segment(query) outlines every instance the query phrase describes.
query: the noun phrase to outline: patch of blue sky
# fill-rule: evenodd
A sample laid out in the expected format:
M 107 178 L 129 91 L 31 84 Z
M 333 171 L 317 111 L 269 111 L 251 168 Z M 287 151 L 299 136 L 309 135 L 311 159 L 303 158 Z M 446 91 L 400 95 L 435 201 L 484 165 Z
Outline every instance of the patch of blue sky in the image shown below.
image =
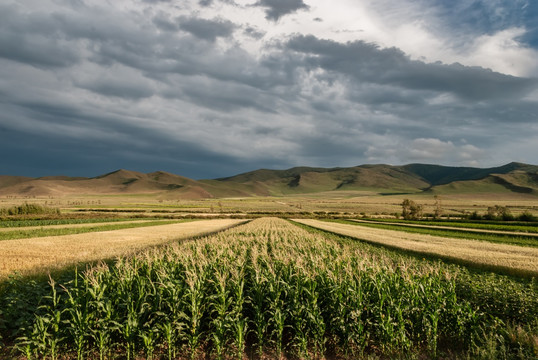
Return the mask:
M 518 40 L 532 47 L 538 47 L 538 1 L 534 0 L 455 0 L 451 1 L 441 0 L 435 0 L 429 5 L 434 7 L 438 19 L 443 23 L 441 27 L 444 31 L 448 31 L 468 33 L 470 32 L 479 35 L 490 35 L 503 30 L 516 27 L 526 29 L 526 33 Z
M 524 10 L 523 22 L 525 27 L 527 31 L 525 35 L 522 37 L 521 41 L 525 43 L 534 48 L 538 48 L 538 1 L 534 0 L 530 0 Z

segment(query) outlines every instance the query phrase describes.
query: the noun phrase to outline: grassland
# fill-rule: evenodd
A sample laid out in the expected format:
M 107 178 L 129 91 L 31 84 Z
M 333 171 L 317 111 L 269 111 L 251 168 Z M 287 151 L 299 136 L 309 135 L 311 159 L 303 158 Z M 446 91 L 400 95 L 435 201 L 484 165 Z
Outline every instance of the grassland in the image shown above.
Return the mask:
M 3 288 L 0 297 L 9 306 L 2 308 L 3 333 L 7 342 L 14 345 L 5 350 L 5 354 L 30 358 L 146 358 L 194 359 L 293 358 L 474 358 L 530 358 L 538 353 L 536 326 L 532 322 L 538 308 L 536 283 L 495 275 L 474 274 L 458 266 L 414 258 L 345 238 L 300 228 L 280 219 L 259 219 L 212 236 L 151 250 L 132 258 L 120 260 L 113 265 L 96 267 L 83 273 L 66 274 L 61 284 L 51 281 L 48 290 L 41 285 L 30 286 L 13 281 Z M 26 295 L 28 291 L 43 293 L 39 304 Z M 476 283 L 482 284 L 480 289 L 473 289 Z
M 433 194 L 406 194 L 382 195 L 371 189 L 360 191 L 351 191 L 345 190 L 278 197 L 246 197 L 202 199 L 195 200 L 169 198 L 164 195 L 148 194 L 88 195 L 71 195 L 63 197 L 37 197 L 29 199 L 22 197 L 0 198 L 0 207 L 14 206 L 28 201 L 59 208 L 65 216 L 96 216 L 95 210 L 102 211 L 101 214 L 109 217 L 115 214 L 114 209 L 121 210 L 116 213 L 122 216 L 130 216 L 129 210 L 135 215 L 142 216 L 167 215 L 176 214 L 185 216 L 207 214 L 243 214 L 278 215 L 284 213 L 298 214 L 303 213 L 312 214 L 317 213 L 355 216 L 368 215 L 384 215 L 389 216 L 401 212 L 401 203 L 407 197 L 424 206 L 424 213 L 433 213 L 435 209 L 435 200 Z M 538 217 L 538 207 L 535 196 L 512 193 L 508 194 L 452 194 L 442 195 L 442 209 L 444 215 L 455 218 L 475 212 L 485 214 L 490 206 L 498 205 L 507 207 L 515 215 L 528 211 Z

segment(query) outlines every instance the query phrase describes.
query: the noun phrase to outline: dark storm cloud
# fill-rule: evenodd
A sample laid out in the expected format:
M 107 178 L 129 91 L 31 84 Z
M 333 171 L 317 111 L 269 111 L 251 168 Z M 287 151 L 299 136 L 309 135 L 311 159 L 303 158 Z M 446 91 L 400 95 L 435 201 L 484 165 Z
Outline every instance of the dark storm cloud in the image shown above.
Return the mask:
M 421 145 L 434 154 L 463 147 L 458 162 L 468 156 L 484 156 L 480 149 L 507 149 L 517 135 L 524 144 L 535 135 L 538 106 L 531 92 L 535 87 L 535 80 L 508 76 L 477 67 L 415 61 L 397 48 L 384 49 L 362 41 L 343 43 L 309 36 L 275 37 L 261 24 L 241 24 L 193 10 L 191 4 L 148 2 L 142 8 L 126 10 L 69 2 L 50 2 L 50 11 L 37 10 L 31 6 L 0 6 L 0 126 L 2 137 L 0 148 L 6 173 L 25 175 L 65 174 L 92 176 L 120 168 L 146 171 L 165 170 L 191 177 L 206 178 L 225 176 L 261 167 L 284 168 L 298 165 L 329 166 L 356 165 L 374 159 L 385 162 L 405 162 L 417 159 Z M 273 20 L 307 7 L 302 1 L 265 1 L 256 4 L 267 9 L 268 18 Z M 211 11 L 222 4 L 206 0 L 202 11 Z M 166 9 L 184 5 L 181 14 Z M 410 143 L 410 151 L 398 151 L 398 146 L 405 148 Z M 256 54 L 249 46 L 261 46 Z M 509 137 L 495 131 L 502 128 Z
M 179 27 L 178 22 L 174 22 L 174 21 L 170 19 L 170 17 L 165 14 L 160 14 L 153 17 L 152 21 L 155 26 L 161 30 L 164 31 L 174 32 L 179 30 Z
M 231 35 L 236 27 L 233 23 L 227 20 L 217 19 L 210 20 L 198 18 L 179 17 L 179 25 L 180 29 L 184 30 L 201 39 L 213 42 L 215 41 L 217 37 L 221 37 L 225 38 Z
M 275 21 L 279 20 L 283 16 L 296 12 L 299 10 L 308 10 L 309 6 L 304 3 L 303 0 L 260 0 L 254 5 L 266 8 L 266 19 Z
M 21 16 L 14 7 L 4 5 L 0 5 L 0 56 L 13 61 L 25 63 L 33 66 L 46 68 L 53 67 L 66 67 L 74 64 L 80 59 L 75 49 L 71 48 L 67 42 L 60 36 L 54 34 L 55 30 L 53 25 L 41 18 L 30 15 Z
M 535 79 L 519 78 L 494 72 L 490 70 L 477 67 L 468 67 L 458 64 L 425 63 L 420 61 L 412 60 L 397 48 L 380 49 L 377 45 L 361 41 L 349 42 L 344 44 L 329 40 L 319 39 L 313 36 L 300 36 L 293 37 L 286 45 L 286 48 L 304 55 L 303 60 L 307 67 L 314 69 L 320 68 L 329 71 L 347 75 L 360 82 L 365 81 L 376 84 L 385 84 L 396 85 L 406 89 L 417 90 L 426 90 L 440 92 L 450 92 L 465 100 L 482 100 L 494 98 L 518 97 L 536 87 L 538 83 Z
M 236 84 L 216 84 L 214 83 L 208 84 L 201 81 L 200 82 L 191 84 L 191 86 L 185 88 L 182 95 L 191 101 L 203 107 L 220 111 L 231 111 L 248 108 L 264 113 L 276 113 L 275 109 L 271 107 L 272 100 L 257 90 L 253 88 Z
M 149 172 L 165 169 L 171 169 L 182 170 L 183 174 L 193 178 L 215 178 L 225 174 L 232 175 L 230 168 L 238 169 L 242 164 L 235 159 L 225 155 L 211 152 L 193 143 L 172 141 L 164 142 L 161 137 L 154 139 L 152 148 L 140 148 L 128 146 L 120 147 L 112 142 L 99 140 L 87 141 L 63 136 L 59 137 L 52 134 L 38 134 L 16 131 L 8 131 L 9 136 L 0 143 L 0 152 L 6 157 L 10 158 L 9 164 L 5 164 L 0 171 L 1 175 L 42 176 L 52 175 L 87 176 L 92 177 L 122 168 L 131 169 L 144 172 Z
M 7 135 L 0 144 L 0 152 L 10 159 L 9 174 L 15 174 L 32 176 L 53 175 L 59 174 L 95 176 L 107 172 L 103 169 L 113 170 L 121 168 L 129 168 L 147 172 L 164 169 L 182 168 L 190 177 L 216 177 L 225 172 L 227 165 L 237 163 L 232 157 L 207 150 L 195 140 L 180 139 L 149 127 L 143 123 L 138 125 L 127 121 L 119 115 L 102 114 L 94 110 L 82 110 L 76 106 L 31 102 L 22 102 L 14 106 L 19 108 L 17 117 L 20 122 L 8 124 L 4 131 Z M 30 123 L 34 126 L 27 127 L 24 123 Z

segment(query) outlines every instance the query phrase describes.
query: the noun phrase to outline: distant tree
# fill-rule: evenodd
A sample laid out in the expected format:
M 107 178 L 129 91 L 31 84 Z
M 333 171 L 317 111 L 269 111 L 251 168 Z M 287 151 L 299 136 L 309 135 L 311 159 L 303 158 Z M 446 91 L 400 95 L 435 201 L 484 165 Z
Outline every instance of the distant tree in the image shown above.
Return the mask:
M 509 221 L 514 220 L 514 218 L 507 206 L 493 205 L 495 206 L 488 207 L 486 216 L 484 217 L 488 220 L 500 220 Z
M 402 217 L 407 220 L 416 220 L 421 218 L 423 209 L 422 205 L 417 204 L 413 201 L 409 199 L 404 199 L 401 205 L 402 207 Z
M 438 219 L 442 216 L 443 212 L 441 203 L 441 199 L 440 196 L 436 195 L 434 197 L 435 201 L 434 218 L 434 219 Z

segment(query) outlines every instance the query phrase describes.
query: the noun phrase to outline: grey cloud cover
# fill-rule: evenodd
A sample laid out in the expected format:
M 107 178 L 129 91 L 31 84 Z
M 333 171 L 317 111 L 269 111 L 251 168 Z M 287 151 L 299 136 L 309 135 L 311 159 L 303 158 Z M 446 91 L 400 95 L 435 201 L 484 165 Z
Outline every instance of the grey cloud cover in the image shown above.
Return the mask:
M 254 5 L 266 8 L 266 18 L 269 20 L 278 21 L 283 15 L 291 14 L 299 10 L 308 10 L 309 6 L 302 1 L 304 0 L 260 0 Z
M 404 163 L 433 161 L 451 165 L 498 165 L 512 160 L 538 163 L 535 140 L 537 135 L 538 93 L 536 79 L 511 76 L 480 67 L 416 60 L 394 46 L 386 48 L 361 39 L 346 42 L 307 34 L 273 35 L 271 27 L 286 21 L 288 13 L 303 12 L 311 23 L 310 3 L 261 0 L 254 6 L 241 7 L 230 1 L 185 2 L 180 5 L 165 1 L 125 2 L 127 9 L 91 1 L 72 2 L 25 1 L 0 4 L 0 152 L 7 155 L 0 173 L 36 176 L 58 174 L 93 176 L 122 167 L 141 171 L 164 170 L 196 178 L 222 177 L 261 167 L 283 168 L 301 165 L 322 166 L 350 166 L 368 162 Z M 243 23 L 226 12 L 249 11 L 261 18 L 267 17 L 271 26 L 250 18 Z M 519 139 L 517 148 L 513 146 L 514 137 Z
M 475 67 L 468 67 L 458 64 L 447 65 L 439 63 L 427 64 L 421 61 L 411 60 L 401 51 L 395 48 L 381 49 L 378 46 L 360 41 L 344 44 L 333 41 L 319 39 L 313 36 L 301 36 L 292 39 L 286 44 L 286 48 L 306 55 L 303 60 L 310 66 L 351 76 L 360 82 L 365 81 L 372 83 L 394 85 L 413 90 L 427 90 L 453 93 L 463 99 L 478 100 L 495 98 L 518 97 L 535 88 L 538 84 L 537 79 L 523 79 L 492 72 L 491 70 Z
M 234 24 L 229 21 L 220 19 L 215 19 L 209 20 L 197 18 L 179 17 L 179 28 L 190 33 L 199 38 L 213 42 L 218 37 L 229 37 L 232 33 L 235 27 Z

